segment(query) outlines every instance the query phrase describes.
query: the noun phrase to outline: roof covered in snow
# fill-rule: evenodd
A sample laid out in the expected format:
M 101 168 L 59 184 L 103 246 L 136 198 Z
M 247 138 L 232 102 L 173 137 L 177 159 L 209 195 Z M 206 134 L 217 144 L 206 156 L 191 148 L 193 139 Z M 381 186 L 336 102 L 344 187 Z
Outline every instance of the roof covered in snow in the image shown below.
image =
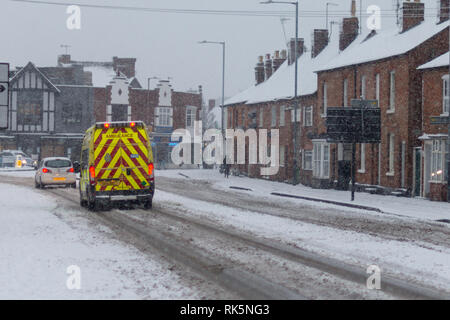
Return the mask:
M 103 88 L 109 85 L 110 83 L 116 75 L 116 73 L 113 68 L 111 65 L 111 67 L 107 66 L 98 65 L 96 66 L 86 66 L 84 67 L 84 71 L 91 72 L 92 74 L 92 83 L 94 87 L 101 87 Z
M 330 70 L 343 67 L 382 59 L 406 53 L 440 32 L 450 26 L 448 21 L 439 24 L 433 19 L 428 19 L 420 24 L 400 34 L 398 27 L 396 27 L 378 30 L 375 34 L 368 38 L 369 32 L 360 35 L 343 51 L 328 63 L 321 66 L 316 71 Z
M 425 69 L 432 68 L 449 66 L 449 59 L 450 57 L 449 52 L 446 53 L 434 59 L 429 62 L 418 67 L 418 69 Z
M 448 21 L 437 24 L 435 19 L 426 19 L 425 21 L 401 34 L 397 26 L 379 30 L 375 33 L 369 31 L 360 35 L 343 51 L 339 51 L 339 32 L 333 33 L 327 47 L 316 57 L 312 58 L 310 52 L 305 52 L 298 60 L 299 67 L 298 72 L 298 96 L 313 94 L 317 91 L 317 76 L 316 72 L 335 69 L 347 66 L 374 61 L 406 53 L 450 26 Z M 294 98 L 295 64 L 289 65 L 286 60 L 281 67 L 266 81 L 258 85 L 254 85 L 225 101 L 225 105 L 231 105 L 240 103 L 253 104 Z
M 295 63 L 289 65 L 287 59 L 270 78 L 261 84 L 255 85 L 225 101 L 225 105 L 230 105 L 240 103 L 254 104 L 261 102 L 289 99 L 294 98 Z M 336 33 L 332 35 L 329 45 L 317 56 L 313 59 L 310 52 L 306 52 L 301 55 L 298 60 L 298 96 L 314 94 L 317 90 L 317 74 L 313 71 L 328 61 L 338 54 L 339 35 Z

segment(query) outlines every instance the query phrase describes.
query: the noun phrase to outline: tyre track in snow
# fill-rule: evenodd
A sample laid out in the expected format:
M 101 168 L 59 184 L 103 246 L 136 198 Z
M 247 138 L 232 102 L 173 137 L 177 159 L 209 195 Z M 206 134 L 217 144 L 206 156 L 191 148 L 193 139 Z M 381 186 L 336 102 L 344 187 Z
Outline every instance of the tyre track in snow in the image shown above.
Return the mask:
M 299 299 L 305 297 L 284 286 L 272 282 L 266 278 L 257 276 L 246 270 L 228 266 L 226 262 L 218 262 L 206 256 L 202 250 L 185 244 L 182 239 L 178 241 L 174 240 L 174 234 L 169 234 L 169 238 L 164 233 L 149 229 L 149 225 L 132 216 L 137 214 L 142 216 L 158 214 L 175 222 L 184 224 L 209 233 L 215 237 L 220 236 L 228 239 L 263 251 L 298 264 L 304 265 L 359 284 L 363 287 L 367 278 L 365 271 L 357 267 L 329 258 L 300 249 L 254 237 L 235 231 L 224 229 L 219 226 L 191 217 L 183 216 L 173 210 L 156 206 L 151 212 L 140 210 L 132 210 L 128 212 L 116 211 L 96 213 L 99 217 L 115 224 L 139 237 L 143 238 L 159 250 L 163 250 L 166 254 L 210 279 L 215 281 L 246 298 L 251 299 Z M 383 276 L 383 291 L 396 297 L 412 299 L 449 299 L 448 293 L 438 291 L 415 284 L 397 279 Z M 78 204 L 78 194 L 74 192 L 69 193 L 65 190 L 59 189 L 49 189 L 48 192 Z M 333 298 L 339 298 L 338 294 Z
M 355 211 L 349 211 L 338 207 L 334 208 L 314 207 L 301 202 L 281 201 L 279 197 L 268 195 L 264 197 L 258 197 L 246 192 L 226 191 L 214 188 L 212 184 L 206 181 L 198 180 L 178 179 L 161 177 L 156 180 L 157 189 L 196 200 L 204 201 L 242 210 L 289 219 L 321 226 L 325 226 L 346 231 L 352 231 L 378 237 L 387 240 L 421 242 L 450 248 L 450 227 L 438 223 L 423 221 L 416 221 L 412 219 L 403 219 L 395 216 L 389 215 L 387 219 L 380 214 L 369 213 L 364 215 Z

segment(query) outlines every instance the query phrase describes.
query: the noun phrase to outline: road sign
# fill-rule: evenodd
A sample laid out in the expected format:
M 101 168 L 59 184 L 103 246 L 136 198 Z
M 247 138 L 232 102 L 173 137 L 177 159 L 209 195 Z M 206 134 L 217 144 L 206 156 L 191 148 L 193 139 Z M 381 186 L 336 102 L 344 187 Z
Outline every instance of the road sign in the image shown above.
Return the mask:
M 437 125 L 438 124 L 450 124 L 450 117 L 446 116 L 444 117 L 436 116 L 432 116 L 434 117 L 430 117 L 430 123 L 433 124 Z
M 337 107 L 333 108 L 327 108 L 327 121 L 326 119 L 327 129 L 328 141 L 336 143 L 380 143 L 381 139 L 381 113 L 379 108 L 375 107 Z
M 354 108 L 378 108 L 378 100 L 368 100 L 356 99 L 352 99 L 351 102 L 351 106 Z
M 8 115 L 9 95 L 9 64 L 4 63 L 0 63 L 0 129 L 8 129 Z

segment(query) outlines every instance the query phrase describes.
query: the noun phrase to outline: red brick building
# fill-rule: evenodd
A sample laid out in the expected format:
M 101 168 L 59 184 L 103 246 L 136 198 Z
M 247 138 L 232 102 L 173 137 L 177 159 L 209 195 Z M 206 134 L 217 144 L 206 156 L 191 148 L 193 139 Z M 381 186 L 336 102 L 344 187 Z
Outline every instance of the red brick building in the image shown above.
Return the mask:
M 265 177 L 272 180 L 285 181 L 293 180 L 294 159 L 297 159 L 298 177 L 300 182 L 307 185 L 311 185 L 312 171 L 312 145 L 308 137 L 313 132 L 313 115 L 316 108 L 317 76 L 314 72 L 315 68 L 324 63 L 337 53 L 337 41 L 331 41 L 332 44 L 328 45 L 329 39 L 328 30 L 316 29 L 314 31 L 311 49 L 307 50 L 303 38 L 298 38 L 298 64 L 299 76 L 297 101 L 294 99 L 295 61 L 294 57 L 295 47 L 295 39 L 290 39 L 288 55 L 285 51 L 276 51 L 274 55 L 267 54 L 265 60 L 261 55 L 255 69 L 255 85 L 226 101 L 226 109 L 225 116 L 227 128 L 240 129 L 246 130 L 250 128 L 271 130 L 278 129 L 279 133 L 280 168 L 277 174 Z M 236 165 L 240 172 L 252 177 L 261 177 L 260 172 L 261 165 Z M 294 120 L 297 125 L 297 156 L 294 158 Z M 293 114 L 297 103 L 297 117 Z M 248 144 L 246 151 L 248 160 Z
M 422 71 L 422 90 L 423 94 L 422 105 L 422 135 L 420 138 L 423 144 L 415 150 L 418 157 L 416 164 L 420 172 L 417 176 L 421 183 L 421 187 L 417 195 L 426 197 L 432 200 L 443 201 L 447 201 L 447 184 L 448 170 L 446 162 L 447 145 L 448 133 L 448 125 L 442 124 L 431 124 L 431 117 L 448 117 L 449 113 L 449 101 L 448 90 L 449 80 L 448 76 L 449 72 L 449 53 L 447 52 L 441 56 L 417 68 Z
M 349 106 L 352 98 L 377 99 L 381 110 L 382 139 L 380 145 L 368 144 L 357 145 L 357 181 L 365 187 L 382 192 L 391 192 L 405 194 L 415 193 L 420 187 L 420 183 L 414 180 L 414 151 L 420 144 L 422 111 L 421 104 L 422 78 L 418 66 L 448 51 L 448 14 L 443 15 L 439 21 L 431 19 L 424 20 L 424 4 L 419 2 L 404 2 L 402 8 L 402 28 L 398 29 L 373 31 L 369 34 L 355 35 L 353 42 L 340 44 L 341 53 L 318 71 L 318 104 L 320 108 L 315 114 L 315 134 L 311 137 L 316 149 L 323 154 L 323 147 L 330 153 L 329 175 L 322 175 L 323 161 L 319 155 L 314 155 L 315 168 L 313 178 L 317 185 L 323 186 L 327 184 L 334 186 L 339 181 L 345 180 L 345 172 L 344 168 L 349 156 L 345 145 L 329 145 L 325 138 L 326 129 L 325 124 L 327 107 Z M 344 19 L 344 29 L 356 28 L 354 23 Z M 358 19 L 354 17 L 348 19 Z
M 421 195 L 420 167 L 416 163 L 416 151 L 422 144 L 419 138 L 422 134 L 422 72 L 418 67 L 448 51 L 448 22 L 449 0 L 441 0 L 438 20 L 432 18 L 424 19 L 425 6 L 419 1 L 402 3 L 400 26 L 359 34 L 359 22 L 355 12 L 355 2 L 352 0 L 352 16 L 342 20 L 340 33 L 329 40 L 327 30 L 315 30 L 310 53 L 306 53 L 301 39 L 299 62 L 299 103 L 300 109 L 298 149 L 299 148 L 300 182 L 318 188 L 332 188 L 347 189 L 350 181 L 351 165 L 351 144 L 328 144 L 325 124 L 328 107 L 350 107 L 352 99 L 377 99 L 381 110 L 382 131 L 380 144 L 357 144 L 357 180 L 359 189 L 373 192 L 406 195 Z M 227 128 L 280 128 L 280 159 L 285 162 L 277 175 L 269 178 L 283 181 L 292 179 L 293 153 L 293 127 L 291 121 L 280 126 L 280 119 L 287 119 L 286 111 L 293 107 L 293 62 L 291 58 L 279 67 L 273 62 L 275 57 L 266 56 L 266 61 L 261 56 L 256 68 L 256 84 L 227 101 Z M 239 165 L 239 170 L 251 176 L 258 176 L 258 166 Z M 307 84 L 311 85 L 308 89 L 302 88 Z

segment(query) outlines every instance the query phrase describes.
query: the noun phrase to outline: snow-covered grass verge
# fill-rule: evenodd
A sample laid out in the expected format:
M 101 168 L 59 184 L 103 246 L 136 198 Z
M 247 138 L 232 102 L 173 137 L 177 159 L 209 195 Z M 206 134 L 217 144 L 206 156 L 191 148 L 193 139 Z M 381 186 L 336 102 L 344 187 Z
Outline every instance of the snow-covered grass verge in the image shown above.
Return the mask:
M 301 185 L 294 186 L 284 183 L 252 178 L 231 176 L 227 179 L 216 170 L 156 170 L 156 176 L 185 179 L 180 173 L 192 179 L 209 181 L 216 188 L 229 191 L 232 186 L 247 188 L 252 190 L 249 195 L 264 197 L 266 198 L 270 197 L 277 202 L 280 198 L 269 194 L 273 192 L 330 200 L 353 204 L 378 208 L 384 212 L 407 217 L 430 220 L 450 219 L 450 203 L 442 202 L 434 202 L 424 199 L 377 195 L 365 193 L 356 193 L 354 202 L 350 201 L 350 192 L 346 191 L 315 189 Z M 289 198 L 281 198 L 284 201 L 290 201 L 300 203 L 306 203 L 311 206 L 328 207 L 335 207 L 334 205 L 315 202 L 306 200 Z
M 169 270 L 170 265 L 142 253 L 136 249 L 112 238 L 112 231 L 105 227 L 90 224 L 80 213 L 60 206 L 55 199 L 28 188 L 0 183 L 0 299 L 174 299 L 199 298 L 201 294 L 186 286 L 177 274 Z M 70 290 L 67 286 L 68 277 L 67 268 L 71 266 L 79 266 L 81 273 L 81 289 Z
M 360 267 L 363 272 L 370 265 L 378 265 L 383 272 L 387 272 L 391 275 L 400 275 L 404 278 L 416 280 L 450 292 L 450 249 L 443 247 L 417 242 L 404 242 L 400 234 L 398 240 L 388 240 L 359 232 L 341 230 L 268 215 L 259 213 L 257 208 L 252 211 L 244 211 L 233 208 L 207 202 L 195 200 L 162 191 L 158 191 L 155 195 L 155 203 L 164 207 L 171 208 L 202 219 L 209 219 L 227 228 L 233 228 L 262 237 L 273 239 L 352 264 Z

